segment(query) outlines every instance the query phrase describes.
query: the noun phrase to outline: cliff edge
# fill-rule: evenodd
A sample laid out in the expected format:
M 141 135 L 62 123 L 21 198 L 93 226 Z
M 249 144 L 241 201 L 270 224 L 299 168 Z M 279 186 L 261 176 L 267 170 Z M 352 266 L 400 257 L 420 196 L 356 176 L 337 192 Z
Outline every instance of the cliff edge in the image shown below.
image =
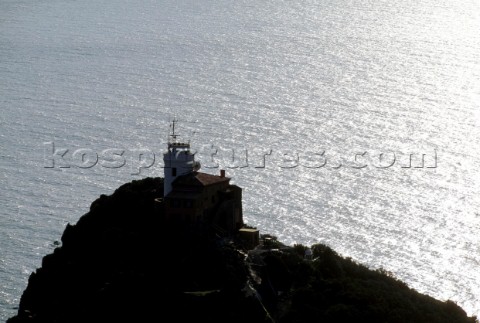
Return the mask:
M 260 246 L 248 252 L 235 237 L 223 237 L 209 227 L 198 228 L 163 222 L 162 209 L 154 200 L 163 194 L 163 180 L 159 178 L 148 178 L 123 185 L 110 196 L 103 195 L 92 204 L 90 210 L 74 225 L 67 225 L 62 237 L 62 244 L 43 259 L 41 268 L 31 275 L 27 287 L 22 296 L 17 316 L 9 319 L 8 323 L 31 322 L 151 322 L 155 321 L 178 322 L 404 322 L 478 322 L 475 317 L 467 317 L 466 313 L 452 301 L 442 302 L 416 292 L 384 271 L 373 271 L 348 259 L 344 259 L 325 245 L 311 245 L 312 256 L 304 258 L 307 247 L 300 245 L 288 247 L 270 237 L 268 246 Z

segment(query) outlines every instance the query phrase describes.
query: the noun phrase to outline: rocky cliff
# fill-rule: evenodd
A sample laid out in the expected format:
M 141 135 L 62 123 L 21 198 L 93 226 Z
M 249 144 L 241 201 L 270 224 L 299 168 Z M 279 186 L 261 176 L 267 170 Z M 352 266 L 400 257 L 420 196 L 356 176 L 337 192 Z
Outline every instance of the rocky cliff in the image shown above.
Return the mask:
M 51 254 L 44 257 L 41 268 L 31 275 L 28 285 L 21 299 L 18 315 L 10 319 L 7 323 L 30 322 L 194 322 L 447 322 L 475 322 L 476 318 L 469 318 L 462 309 L 452 302 L 442 302 L 418 293 L 385 272 L 371 270 L 348 259 L 343 258 L 326 246 L 314 244 L 312 259 L 304 259 L 305 246 L 288 247 L 273 239 L 270 245 L 246 252 L 235 238 L 222 237 L 209 229 L 167 224 L 162 221 L 162 209 L 153 199 L 163 195 L 163 180 L 148 178 L 123 185 L 110 196 L 103 195 L 92 204 L 89 212 L 79 219 L 77 224 L 67 226 L 62 237 L 62 244 Z

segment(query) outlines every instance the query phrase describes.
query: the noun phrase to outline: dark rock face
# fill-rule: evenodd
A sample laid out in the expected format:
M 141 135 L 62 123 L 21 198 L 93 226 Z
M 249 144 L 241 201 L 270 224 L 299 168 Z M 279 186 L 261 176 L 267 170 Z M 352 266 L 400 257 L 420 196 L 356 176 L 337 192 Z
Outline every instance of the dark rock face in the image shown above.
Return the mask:
M 199 232 L 190 228 L 165 226 L 153 199 L 163 195 L 163 180 L 158 178 L 132 182 L 122 186 L 111 196 L 102 196 L 91 205 L 90 212 L 84 215 L 75 226 L 67 225 L 62 238 L 62 245 L 51 254 L 44 257 L 41 268 L 31 275 L 27 288 L 22 296 L 18 315 L 8 322 L 83 322 L 154 321 L 193 321 L 202 316 L 214 322 L 225 322 L 225 315 L 232 316 L 230 321 L 252 320 L 255 315 L 265 315 L 260 305 L 254 298 L 246 298 L 241 290 L 246 283 L 247 272 L 243 257 L 236 249 L 227 245 L 222 245 L 208 232 Z M 214 291 L 201 297 L 188 292 L 205 291 Z M 245 306 L 252 310 L 244 311 Z
M 111 196 L 102 196 L 91 204 L 90 211 L 81 218 L 76 225 L 67 225 L 62 238 L 62 245 L 51 254 L 44 257 L 41 268 L 31 275 L 28 285 L 21 299 L 18 315 L 7 323 L 30 322 L 199 322 L 439 322 L 475 322 L 475 318 L 468 318 L 462 309 L 450 302 L 443 303 L 413 291 L 402 283 L 382 273 L 373 271 L 338 256 L 333 250 L 321 245 L 313 246 L 314 260 L 303 260 L 304 246 L 284 247 L 277 251 L 256 249 L 247 256 L 235 242 L 220 238 L 207 228 L 176 226 L 162 222 L 161 208 L 154 202 L 155 198 L 163 195 L 163 180 L 148 178 L 123 185 Z

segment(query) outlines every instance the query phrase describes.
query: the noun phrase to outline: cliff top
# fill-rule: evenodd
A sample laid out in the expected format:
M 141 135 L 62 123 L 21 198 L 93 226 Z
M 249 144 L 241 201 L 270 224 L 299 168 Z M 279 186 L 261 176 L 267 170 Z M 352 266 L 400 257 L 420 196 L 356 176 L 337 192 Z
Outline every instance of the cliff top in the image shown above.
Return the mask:
M 304 259 L 306 247 L 301 245 L 287 247 L 270 236 L 270 245 L 247 252 L 235 238 L 229 239 L 220 237 L 207 228 L 200 230 L 194 228 L 168 225 L 161 220 L 162 209 L 154 202 L 155 198 L 163 196 L 163 180 L 159 178 L 147 178 L 123 185 L 110 196 L 103 195 L 92 204 L 89 212 L 80 218 L 77 224 L 67 226 L 62 237 L 62 245 L 43 258 L 42 267 L 32 274 L 21 300 L 18 315 L 10 319 L 8 323 L 29 322 L 116 322 L 120 321 L 229 322 L 458 322 L 476 322 L 476 318 L 468 317 L 462 309 L 452 302 L 442 302 L 416 292 L 384 271 L 373 271 L 339 255 L 329 247 L 322 245 L 311 246 L 312 259 Z

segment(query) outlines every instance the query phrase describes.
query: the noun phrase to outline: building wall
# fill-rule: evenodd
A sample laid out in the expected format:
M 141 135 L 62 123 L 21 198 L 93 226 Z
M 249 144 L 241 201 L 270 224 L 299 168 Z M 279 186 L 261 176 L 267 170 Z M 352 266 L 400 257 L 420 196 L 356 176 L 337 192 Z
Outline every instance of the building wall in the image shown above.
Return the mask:
M 180 192 L 193 195 L 198 194 L 198 198 L 189 200 L 192 202 L 186 202 L 184 198 L 165 198 L 165 207 L 166 219 L 169 221 L 185 221 L 195 223 L 203 221 L 224 229 L 226 233 L 232 234 L 238 231 L 243 225 L 242 194 L 242 189 L 235 185 L 231 185 L 227 181 L 205 186 L 192 186 L 182 185 L 173 187 L 173 192 Z
M 184 148 L 169 148 L 169 150 L 165 153 L 163 157 L 164 161 L 164 196 L 168 195 L 172 189 L 172 184 L 174 180 L 178 177 L 182 175 L 187 174 L 193 170 L 194 164 L 194 155 L 188 149 Z
M 199 201 L 194 199 L 187 199 L 165 198 L 165 212 L 167 220 L 176 220 L 177 218 L 181 221 L 197 221 L 197 219 L 201 214 L 201 207 L 199 207 Z
M 253 249 L 257 246 L 259 245 L 259 230 L 255 229 L 242 229 L 240 230 L 239 231 L 240 239 L 242 240 L 244 244 L 247 249 Z

